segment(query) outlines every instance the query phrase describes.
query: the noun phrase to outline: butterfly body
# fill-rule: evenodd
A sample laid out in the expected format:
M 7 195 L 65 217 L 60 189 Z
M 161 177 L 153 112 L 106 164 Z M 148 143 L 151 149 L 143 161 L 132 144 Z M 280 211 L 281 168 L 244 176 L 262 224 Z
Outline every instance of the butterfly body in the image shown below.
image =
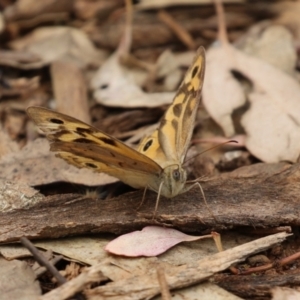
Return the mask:
M 125 183 L 135 188 L 148 188 L 167 198 L 171 198 L 188 190 L 191 185 L 187 184 L 187 175 L 183 165 L 192 134 L 198 106 L 200 99 L 204 76 L 205 58 L 204 50 L 201 46 L 197 51 L 195 58 L 175 96 L 173 103 L 166 112 L 159 126 L 152 134 L 141 142 L 137 150 L 133 149 L 117 139 L 91 126 L 72 117 L 41 107 L 28 107 L 27 112 L 30 117 L 45 134 L 51 145 L 50 149 L 55 152 L 57 156 L 80 168 L 85 167 L 98 172 L 103 172 L 118 178 Z

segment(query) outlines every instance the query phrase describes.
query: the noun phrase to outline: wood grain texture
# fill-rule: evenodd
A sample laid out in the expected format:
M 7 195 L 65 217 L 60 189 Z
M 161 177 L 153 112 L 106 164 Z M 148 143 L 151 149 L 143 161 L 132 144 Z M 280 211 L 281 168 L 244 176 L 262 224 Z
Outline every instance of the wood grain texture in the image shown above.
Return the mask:
M 198 189 L 194 189 L 173 199 L 161 198 L 156 218 L 152 219 L 155 204 L 156 194 L 149 191 L 144 204 L 138 212 L 136 210 L 140 203 L 143 192 L 139 191 L 128 193 L 113 199 L 105 200 L 89 199 L 80 195 L 73 194 L 50 196 L 40 203 L 27 210 L 19 210 L 0 214 L 0 242 L 15 241 L 24 236 L 31 239 L 54 238 L 84 234 L 106 232 L 118 234 L 140 229 L 145 226 L 153 224 L 174 227 L 185 232 L 203 232 L 241 227 L 262 228 L 283 225 L 300 226 L 300 164 L 291 165 L 283 164 L 270 165 L 266 164 L 260 164 L 244 168 L 247 172 L 236 172 L 216 178 L 202 184 L 209 205 L 219 223 L 216 223 L 204 204 L 202 197 Z

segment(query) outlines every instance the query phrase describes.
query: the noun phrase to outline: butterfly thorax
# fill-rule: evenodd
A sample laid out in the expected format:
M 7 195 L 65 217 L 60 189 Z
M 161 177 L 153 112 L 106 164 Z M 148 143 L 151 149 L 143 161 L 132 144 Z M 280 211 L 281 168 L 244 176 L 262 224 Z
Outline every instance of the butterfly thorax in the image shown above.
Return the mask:
M 164 168 L 161 177 L 162 186 L 161 191 L 161 195 L 166 196 L 164 197 L 170 198 L 174 197 L 184 191 L 184 187 L 187 179 L 187 175 L 185 170 L 180 166 L 177 164 L 173 164 L 175 165 L 171 165 Z

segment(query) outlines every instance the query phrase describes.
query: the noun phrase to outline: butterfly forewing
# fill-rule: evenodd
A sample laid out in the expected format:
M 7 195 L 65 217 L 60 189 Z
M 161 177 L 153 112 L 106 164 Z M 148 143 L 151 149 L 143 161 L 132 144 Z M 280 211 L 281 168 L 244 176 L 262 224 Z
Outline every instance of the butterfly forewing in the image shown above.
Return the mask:
M 159 182 L 159 178 L 153 174 L 143 171 L 128 168 L 124 168 L 123 164 L 116 165 L 102 162 L 103 161 L 103 157 L 91 151 L 86 149 L 83 144 L 74 144 L 59 142 L 55 142 L 51 144 L 51 150 L 56 152 L 56 156 L 61 158 L 73 165 L 79 168 L 88 168 L 94 171 L 103 172 L 109 175 L 116 177 L 125 183 L 135 188 L 143 188 L 149 185 L 156 186 Z
M 40 107 L 28 107 L 27 112 L 31 118 L 46 135 L 51 143 L 51 150 L 59 154 L 62 151 L 72 154 L 77 149 L 81 151 L 78 155 L 82 157 L 94 158 L 96 161 L 119 168 L 125 168 L 150 174 L 159 174 L 161 171 L 161 167 L 151 159 L 144 155 L 129 147 L 120 141 L 83 122 L 69 116 L 62 114 Z M 77 158 L 76 166 L 87 167 L 84 159 L 78 160 Z M 95 171 L 103 172 L 101 169 L 95 168 Z M 61 156 L 70 163 L 74 164 L 65 157 Z

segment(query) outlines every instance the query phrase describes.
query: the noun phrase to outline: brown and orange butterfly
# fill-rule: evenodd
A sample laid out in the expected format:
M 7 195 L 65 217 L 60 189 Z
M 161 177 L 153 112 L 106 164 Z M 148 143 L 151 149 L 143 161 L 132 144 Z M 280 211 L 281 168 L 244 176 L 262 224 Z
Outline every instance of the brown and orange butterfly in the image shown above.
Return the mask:
M 205 53 L 204 48 L 200 47 L 177 92 L 173 102 L 166 112 L 159 126 L 150 137 L 145 138 L 140 144 L 137 150 L 133 149 L 117 139 L 99 130 L 72 117 L 40 107 L 28 107 L 27 112 L 30 117 L 45 134 L 51 145 L 51 151 L 56 152 L 57 156 L 80 168 L 84 167 L 99 172 L 104 172 L 117 178 L 135 188 L 148 188 L 158 193 L 156 209 L 160 195 L 170 198 L 187 191 L 197 183 L 187 182 L 187 175 L 183 165 L 192 135 L 198 106 L 200 101 L 205 69 Z

